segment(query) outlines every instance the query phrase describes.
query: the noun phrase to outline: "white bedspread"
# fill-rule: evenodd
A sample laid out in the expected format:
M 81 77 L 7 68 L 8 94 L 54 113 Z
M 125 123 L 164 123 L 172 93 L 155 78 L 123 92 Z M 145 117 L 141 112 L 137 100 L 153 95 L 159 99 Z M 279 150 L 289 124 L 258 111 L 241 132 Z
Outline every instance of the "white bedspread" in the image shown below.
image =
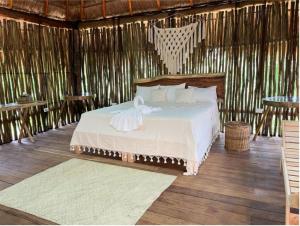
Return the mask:
M 214 138 L 219 131 L 219 116 L 217 104 L 206 102 L 187 104 L 163 103 L 145 103 L 148 105 L 156 107 L 161 107 L 162 111 L 154 112 L 148 115 L 143 115 L 143 126 L 138 130 L 127 132 L 121 132 L 116 130 L 110 125 L 110 121 L 115 111 L 127 109 L 133 106 L 133 101 L 84 113 L 81 118 L 74 132 L 71 142 L 71 146 L 93 147 L 107 150 L 151 156 L 169 157 L 181 159 L 187 162 L 187 174 L 196 174 L 200 164 L 209 150 Z

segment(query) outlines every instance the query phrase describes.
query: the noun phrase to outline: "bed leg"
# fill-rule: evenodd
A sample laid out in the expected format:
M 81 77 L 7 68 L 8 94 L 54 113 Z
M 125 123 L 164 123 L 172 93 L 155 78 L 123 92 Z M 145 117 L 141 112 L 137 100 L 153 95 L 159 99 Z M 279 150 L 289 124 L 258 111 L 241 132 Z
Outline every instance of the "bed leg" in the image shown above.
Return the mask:
M 79 154 L 81 154 L 83 152 L 80 148 L 80 146 L 75 146 L 74 153 Z
M 129 154 L 125 153 L 122 153 L 122 161 L 127 162 L 128 156 L 127 155 Z
M 131 163 L 135 162 L 135 158 L 134 154 L 128 153 L 122 153 L 122 161 L 126 162 L 130 162 Z
M 127 161 L 131 163 L 135 162 L 135 155 L 134 154 L 128 153 L 127 156 Z

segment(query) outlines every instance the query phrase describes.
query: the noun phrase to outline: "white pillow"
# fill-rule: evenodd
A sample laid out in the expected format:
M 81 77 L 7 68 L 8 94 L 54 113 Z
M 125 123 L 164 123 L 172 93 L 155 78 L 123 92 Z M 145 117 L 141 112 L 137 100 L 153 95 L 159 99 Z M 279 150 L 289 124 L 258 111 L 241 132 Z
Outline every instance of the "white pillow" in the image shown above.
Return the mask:
M 147 87 L 141 86 L 137 86 L 136 95 L 137 96 L 141 96 L 144 100 L 145 101 L 151 101 L 151 95 L 152 91 L 159 88 L 159 85 L 155 86 L 151 86 Z
M 194 89 L 177 89 L 175 94 L 176 96 L 176 103 L 195 103 L 195 100 L 193 94 Z
M 154 102 L 166 102 L 167 98 L 167 93 L 166 91 L 168 90 L 164 89 L 154 89 L 151 94 L 151 101 Z
M 176 100 L 175 91 L 178 89 L 185 89 L 186 83 L 181 83 L 183 84 L 176 85 L 164 86 L 160 86 L 161 89 L 166 89 L 167 91 L 167 101 L 169 102 L 173 102 L 173 104 Z
M 188 88 L 191 89 L 193 89 L 193 95 L 195 102 L 213 102 L 213 103 L 217 102 L 217 97 L 216 86 L 212 86 L 207 88 L 203 88 L 193 87 L 192 86 Z

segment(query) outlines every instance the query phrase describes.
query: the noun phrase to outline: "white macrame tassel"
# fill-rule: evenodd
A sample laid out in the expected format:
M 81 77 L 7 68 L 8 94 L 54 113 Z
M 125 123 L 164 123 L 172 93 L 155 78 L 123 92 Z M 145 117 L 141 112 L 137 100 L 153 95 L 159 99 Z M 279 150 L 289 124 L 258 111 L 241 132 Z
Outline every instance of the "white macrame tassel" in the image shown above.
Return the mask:
M 148 31 L 148 38 L 149 42 L 153 44 L 153 28 L 149 22 Z
M 157 163 L 160 163 L 160 157 L 157 157 Z
M 187 162 L 188 161 L 184 160 L 184 166 L 187 166 Z
M 198 23 L 200 24 L 197 26 L 199 26 L 198 29 L 198 42 L 200 43 L 202 39 L 202 21 Z
M 193 36 L 195 36 L 193 38 L 194 42 L 193 46 L 194 44 L 194 48 L 198 47 L 197 46 L 197 35 L 196 37 L 197 32 L 194 32 Z
M 202 40 L 206 38 L 206 23 L 207 22 L 203 21 L 202 32 Z
M 193 47 L 194 49 L 193 44 L 193 35 L 192 35 L 189 42 L 190 50 L 191 55 L 193 52 Z

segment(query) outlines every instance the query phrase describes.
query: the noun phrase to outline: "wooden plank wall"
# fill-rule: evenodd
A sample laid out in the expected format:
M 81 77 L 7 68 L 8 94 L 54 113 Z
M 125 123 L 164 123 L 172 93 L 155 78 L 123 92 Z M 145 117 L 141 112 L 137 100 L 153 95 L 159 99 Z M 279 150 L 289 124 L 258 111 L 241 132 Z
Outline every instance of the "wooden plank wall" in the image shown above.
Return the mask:
M 299 1 L 278 1 L 271 4 L 263 5 L 256 5 L 224 11 L 212 12 L 174 18 L 169 18 L 158 21 L 144 21 L 121 24 L 116 19 L 111 26 L 86 29 L 80 31 L 81 39 L 82 75 L 82 89 L 97 94 L 96 104 L 99 108 L 113 102 L 123 102 L 131 99 L 133 95 L 132 90 L 132 83 L 134 78 L 146 78 L 168 73 L 166 68 L 162 64 L 152 44 L 147 41 L 147 31 L 149 22 L 155 23 L 160 27 L 167 27 L 171 24 L 177 26 L 182 26 L 201 19 L 206 21 L 207 31 L 207 37 L 195 50 L 184 67 L 184 74 L 227 72 L 226 97 L 225 107 L 229 112 L 226 119 L 222 116 L 222 121 L 233 120 L 241 120 L 251 123 L 253 131 L 261 115 L 254 112 L 262 106 L 262 98 L 267 96 L 282 95 L 297 95 L 299 89 L 298 84 L 299 61 L 298 50 L 298 13 Z M 296 118 L 296 112 L 272 108 L 272 114 L 263 130 L 263 135 L 280 135 L 280 118 Z
M 30 93 L 35 100 L 48 100 L 49 113 L 44 113 L 42 108 L 31 111 L 30 122 L 30 130 L 34 133 L 41 132 L 53 127 L 53 122 L 56 118 L 62 96 L 66 93 L 72 93 L 70 78 L 69 49 L 69 38 L 71 34 L 71 30 L 58 28 L 48 27 L 35 24 L 12 20 L 0 20 L 0 47 L 4 60 L 0 60 L 0 104 L 15 102 L 19 96 L 24 92 Z M 2 144 L 18 138 L 19 119 L 13 112 L 9 112 L 0 114 L 0 144 Z M 73 118 L 69 115 L 68 123 L 77 119 Z

